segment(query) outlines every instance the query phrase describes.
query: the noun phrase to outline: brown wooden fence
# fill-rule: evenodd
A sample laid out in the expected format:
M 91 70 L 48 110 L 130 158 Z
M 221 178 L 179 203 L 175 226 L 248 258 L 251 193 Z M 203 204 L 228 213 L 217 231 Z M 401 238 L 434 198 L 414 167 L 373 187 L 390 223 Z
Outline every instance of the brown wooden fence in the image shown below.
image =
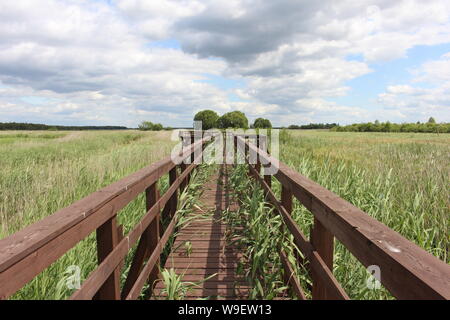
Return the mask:
M 159 259 L 163 249 L 175 228 L 177 220 L 176 212 L 179 190 L 185 190 L 192 170 L 197 166 L 195 162 L 177 165 L 168 157 L 92 194 L 68 207 L 0 241 L 0 299 L 8 298 L 77 244 L 96 230 L 97 238 L 98 266 L 75 292 L 70 299 L 138 299 L 146 282 L 151 284 L 157 276 Z M 313 281 L 312 292 L 313 299 L 345 299 L 349 298 L 333 275 L 333 260 L 334 238 L 338 239 L 364 266 L 377 265 L 381 270 L 381 283 L 396 297 L 402 299 L 450 299 L 450 267 L 356 207 L 280 162 L 244 136 L 236 135 L 234 139 L 236 150 L 245 156 L 246 161 L 258 154 L 257 164 L 249 164 L 250 173 L 260 184 L 265 191 L 268 200 L 274 205 L 294 239 L 295 244 L 307 260 Z M 146 206 L 147 212 L 137 225 L 125 236 L 117 222 L 116 215 L 143 191 L 146 195 Z M 314 226 L 309 241 L 291 216 L 293 196 L 314 215 Z M 280 255 L 287 281 L 299 299 L 305 299 L 304 293 L 285 254 L 281 250 Z M 272 176 L 261 174 L 261 166 L 266 168 L 273 163 L 278 163 L 278 171 L 274 176 L 282 185 L 281 200 L 277 199 L 271 188 Z M 193 151 L 203 149 L 211 138 L 206 137 L 183 147 L 181 159 L 199 157 L 203 155 Z M 120 289 L 120 267 L 129 251 L 137 242 L 137 247 L 124 286 Z M 169 173 L 170 187 L 161 197 L 157 187 L 158 179 Z M 163 231 L 161 225 L 161 216 L 169 217 L 170 223 Z M 300 257 L 298 263 L 303 263 Z
M 174 230 L 177 220 L 176 212 L 179 190 L 183 191 L 186 187 L 192 170 L 198 165 L 193 161 L 188 165 L 183 163 L 177 165 L 168 157 L 92 194 L 68 207 L 0 241 L 0 298 L 5 299 L 13 294 L 78 243 L 96 230 L 97 241 L 98 266 L 83 283 L 81 288 L 72 295 L 71 299 L 137 299 L 141 293 L 143 286 L 157 276 L 158 268 L 157 263 L 164 247 Z M 137 225 L 124 238 L 121 226 L 118 226 L 116 217 L 120 210 L 137 197 L 141 192 L 145 192 L 147 212 Z M 129 251 L 139 241 L 124 287 L 120 291 L 120 266 Z M 182 148 L 181 159 L 190 157 L 192 161 L 195 151 L 203 147 L 211 138 L 205 138 Z M 158 179 L 169 173 L 170 187 L 161 197 L 157 187 Z M 170 222 L 162 234 L 161 225 L 161 216 L 170 216 Z
M 286 227 L 293 236 L 295 244 L 309 262 L 310 273 L 313 280 L 312 293 L 313 299 L 350 299 L 333 275 L 333 262 L 334 238 L 339 240 L 364 266 L 377 265 L 381 271 L 381 283 L 398 299 L 450 299 L 450 266 L 403 237 L 358 208 L 274 158 L 264 150 L 259 148 L 260 138 L 255 141 L 254 136 L 238 135 L 235 139 L 235 148 L 244 158 L 249 167 L 251 176 L 257 180 L 266 193 L 267 198 L 275 207 L 282 217 Z M 314 215 L 314 224 L 309 242 L 292 217 L 293 196 Z M 297 278 L 293 275 L 293 268 L 289 263 L 284 252 L 279 252 L 286 275 L 286 279 L 300 300 L 306 298 Z M 272 175 L 261 175 L 261 166 L 277 165 L 278 170 L 274 177 L 281 183 L 281 200 L 277 199 L 271 188 Z M 256 164 L 248 159 L 257 159 Z

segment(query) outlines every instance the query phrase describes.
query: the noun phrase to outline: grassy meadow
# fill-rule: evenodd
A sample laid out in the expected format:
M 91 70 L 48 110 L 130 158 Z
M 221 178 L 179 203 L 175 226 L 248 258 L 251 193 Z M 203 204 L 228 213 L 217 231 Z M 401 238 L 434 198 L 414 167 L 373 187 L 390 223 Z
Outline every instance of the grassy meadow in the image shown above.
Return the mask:
M 301 173 L 337 194 L 444 261 L 449 262 L 449 237 L 450 205 L 449 191 L 450 173 L 450 134 L 394 133 L 349 133 L 318 131 L 292 131 L 281 138 L 280 156 L 281 160 Z
M 331 190 L 439 258 L 449 263 L 449 232 L 450 206 L 448 190 L 450 178 L 450 134 L 404 133 L 351 133 L 314 130 L 291 130 L 281 132 L 280 159 L 299 172 Z M 175 142 L 170 140 L 171 132 L 112 131 L 54 132 L 0 132 L 0 239 L 65 207 L 89 194 L 122 178 L 149 164 L 168 156 Z M 225 218 L 233 223 L 246 225 L 246 233 L 243 239 L 248 248 L 247 257 L 251 258 L 248 276 L 255 276 L 253 298 L 273 298 L 284 290 L 278 269 L 279 261 L 273 251 L 274 243 L 281 238 L 285 239 L 284 245 L 291 258 L 294 250 L 288 235 L 279 236 L 281 220 L 267 214 L 268 207 L 264 205 L 262 191 L 246 177 L 246 168 L 238 166 L 231 179 L 234 190 L 247 195 L 238 216 L 228 212 Z M 96 267 L 95 235 L 93 234 L 70 251 L 17 293 L 12 299 L 66 299 L 71 293 L 65 288 L 62 276 L 68 265 L 82 266 L 82 280 Z M 365 287 L 367 273 L 360 263 L 336 240 L 334 273 L 352 299 L 388 299 L 392 297 L 384 290 L 370 290 Z M 119 220 L 127 233 L 144 213 L 144 199 L 141 195 L 120 212 Z M 313 220 L 311 214 L 295 200 L 293 216 L 307 236 Z M 305 288 L 311 282 L 303 268 L 296 270 Z M 274 190 L 279 193 L 280 186 L 274 181 Z M 167 181 L 163 179 L 161 189 L 167 188 Z M 129 266 L 130 253 L 124 267 Z M 188 198 L 192 205 L 196 199 Z
M 114 182 L 144 167 L 169 155 L 172 147 L 177 142 L 171 141 L 171 132 L 109 131 L 84 131 L 80 132 L 0 132 L 0 238 L 3 238 L 65 207 L 97 190 Z M 67 298 L 70 294 L 65 285 L 64 273 L 69 265 L 77 265 L 81 267 L 81 278 L 85 279 L 97 264 L 96 257 L 95 232 L 91 236 L 81 242 L 16 294 L 12 299 L 58 299 Z M 119 223 L 123 224 L 125 233 L 129 231 L 145 213 L 144 197 L 141 195 L 118 214 Z M 164 190 L 167 186 L 167 177 L 162 182 L 160 187 Z

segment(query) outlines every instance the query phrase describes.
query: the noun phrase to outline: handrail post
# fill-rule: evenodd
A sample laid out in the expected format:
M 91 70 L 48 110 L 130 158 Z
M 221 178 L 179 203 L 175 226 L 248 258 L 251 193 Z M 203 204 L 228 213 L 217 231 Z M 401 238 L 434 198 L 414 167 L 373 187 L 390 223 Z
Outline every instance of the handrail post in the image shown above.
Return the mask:
M 259 157 L 259 152 L 256 152 L 256 163 L 255 168 L 259 176 L 261 173 L 261 163 Z M 260 140 L 260 134 L 257 134 L 256 137 L 256 141 L 257 151 L 259 151 L 261 145 Z
M 311 243 L 314 248 L 315 249 L 331 272 L 333 272 L 333 265 L 334 243 L 334 238 L 333 234 L 329 232 L 317 218 L 314 218 L 314 225 L 311 231 Z M 312 294 L 312 299 L 319 300 L 324 300 L 328 298 L 326 288 L 323 284 L 321 279 L 317 275 L 312 272 L 313 281 Z
M 113 250 L 119 241 L 118 236 L 118 232 L 117 219 L 115 215 L 98 228 L 96 233 L 97 241 L 97 246 L 98 264 L 100 264 Z M 120 300 L 120 267 L 118 267 L 108 278 L 102 286 L 98 291 L 94 298 L 94 299 L 99 300 Z
M 293 203 L 293 196 L 292 192 L 288 188 L 283 185 L 282 184 L 281 197 L 281 201 L 282 205 L 286 210 L 290 215 L 292 213 Z
M 193 130 L 191 133 L 190 139 L 191 143 L 191 147 L 195 142 L 195 134 Z M 191 162 L 190 162 L 191 164 L 194 163 L 195 155 L 194 149 L 191 155 Z
M 177 209 L 178 195 L 178 188 L 173 194 L 170 199 L 169 201 L 170 205 L 170 209 L 169 214 L 171 218 L 173 217 Z M 171 187 L 176 181 L 177 179 L 177 167 L 175 166 L 169 173 L 169 183 Z
M 180 192 L 182 193 L 186 188 L 188 183 L 187 176 L 181 183 L 180 188 Z M 180 174 L 184 174 L 182 173 L 186 170 L 187 166 L 183 161 L 180 165 Z
M 268 174 L 267 173 L 268 169 L 266 168 L 270 167 L 270 164 L 264 166 L 264 172 L 265 170 L 264 179 L 265 182 L 271 190 L 272 187 L 272 175 Z M 267 193 L 265 198 L 267 202 L 269 199 L 269 194 Z
M 147 259 L 156 248 L 160 239 L 160 214 L 159 211 L 154 220 L 150 224 L 147 232 L 148 240 Z M 146 208 L 148 212 L 158 200 L 157 184 L 156 183 L 146 189 Z M 158 259 L 153 270 L 151 272 L 148 279 L 148 282 L 150 286 L 149 291 L 150 295 L 152 293 L 153 287 L 154 282 L 159 278 L 159 259 Z
M 122 299 L 126 297 L 130 291 L 142 270 L 144 262 L 148 259 L 156 247 L 160 237 L 160 212 L 156 216 L 144 232 L 143 232 L 134 255 L 121 295 Z M 146 210 L 148 211 L 155 205 L 159 198 L 159 193 L 157 187 L 157 183 L 154 183 L 145 190 L 146 198 Z M 157 262 L 154 269 L 150 274 L 148 281 L 151 286 L 158 277 L 159 275 L 158 263 Z

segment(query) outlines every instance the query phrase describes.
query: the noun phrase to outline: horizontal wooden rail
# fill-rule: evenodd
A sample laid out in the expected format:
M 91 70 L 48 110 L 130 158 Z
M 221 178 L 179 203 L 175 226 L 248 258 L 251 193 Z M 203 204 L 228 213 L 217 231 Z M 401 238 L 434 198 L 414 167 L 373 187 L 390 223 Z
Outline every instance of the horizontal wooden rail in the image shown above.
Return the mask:
M 191 164 L 177 180 L 147 213 L 128 235 L 120 241 L 118 245 L 84 282 L 81 288 L 72 295 L 71 299 L 80 299 L 84 300 L 93 298 L 100 287 L 112 273 L 128 253 L 128 252 L 137 242 L 139 238 L 150 224 L 157 216 L 162 208 L 167 204 L 171 197 L 179 187 L 182 182 L 194 168 L 196 164 Z
M 170 156 L 145 168 L 82 199 L 50 216 L 43 219 L 0 241 L 0 299 L 5 299 L 17 291 L 79 242 L 98 229 L 111 219 L 122 209 L 140 194 L 177 166 Z M 155 212 L 164 204 L 168 202 L 182 182 L 181 178 L 176 185 L 172 185 L 156 205 L 152 208 L 131 233 L 114 247 L 112 252 L 121 252 L 116 256 L 110 253 L 105 260 L 100 261 L 114 266 L 113 270 L 122 262 L 122 253 L 131 248 L 128 241 L 135 243 L 137 239 L 154 218 Z M 186 147 L 180 153 L 182 160 L 191 156 L 197 148 L 201 148 L 212 138 L 206 137 Z M 192 170 L 192 165 L 181 177 L 186 179 Z M 105 267 L 111 275 L 110 266 Z M 91 292 L 87 295 L 92 297 Z M 95 287 L 98 288 L 98 282 Z
M 356 207 L 340 197 L 292 169 L 252 143 L 246 140 L 245 136 L 236 136 L 236 145 L 243 144 L 250 153 L 257 154 L 259 161 L 265 165 L 274 164 L 279 168 L 275 176 L 282 186 L 290 191 L 314 216 L 317 221 L 329 232 L 335 237 L 365 266 L 377 265 L 381 271 L 381 283 L 398 299 L 450 299 L 450 266 L 432 255 Z M 309 243 L 294 225 L 292 218 L 284 213 L 283 207 L 274 202 L 273 193 L 256 170 L 252 170 L 258 180 L 282 214 L 290 230 L 295 232 L 296 244 L 302 252 L 310 251 Z M 321 266 L 326 270 L 317 256 L 315 264 L 311 261 L 311 270 Z
M 303 234 L 300 229 L 291 216 L 276 198 L 276 196 L 256 170 L 253 166 L 249 165 L 252 174 L 262 186 L 269 198 L 269 200 L 276 208 L 281 215 L 288 229 L 294 237 L 294 241 L 296 245 L 305 256 L 307 257 L 311 264 L 311 266 L 324 282 L 330 295 L 331 299 L 341 300 L 346 300 L 350 299 L 333 275 L 331 270 L 328 267 Z
M 295 294 L 299 300 L 307 300 L 302 288 L 288 259 L 284 251 L 282 250 L 281 249 L 280 255 L 280 259 L 284 270 L 285 282 L 285 283 L 290 284 L 291 287 Z

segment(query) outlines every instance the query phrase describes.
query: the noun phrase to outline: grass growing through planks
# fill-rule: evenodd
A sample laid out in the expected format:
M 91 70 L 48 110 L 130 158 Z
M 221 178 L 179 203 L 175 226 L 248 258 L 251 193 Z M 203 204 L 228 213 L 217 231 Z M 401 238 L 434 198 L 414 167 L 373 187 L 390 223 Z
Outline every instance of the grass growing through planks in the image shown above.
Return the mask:
M 213 165 L 202 164 L 192 175 L 191 182 L 188 189 L 180 195 L 180 200 L 181 206 L 177 211 L 177 227 L 170 239 L 168 244 L 164 250 L 161 266 L 164 266 L 167 259 L 171 251 L 177 249 L 173 247 L 175 239 L 179 235 L 179 231 L 182 227 L 186 227 L 192 220 L 199 221 L 202 215 L 206 220 L 211 214 L 209 211 L 202 214 L 196 212 L 195 216 L 191 215 L 194 209 L 198 211 L 202 210 L 199 201 L 202 192 L 201 188 L 207 181 L 211 174 L 217 167 Z M 161 268 L 160 272 L 162 279 L 160 279 L 164 286 L 160 293 L 167 300 L 182 300 L 188 292 L 196 288 L 201 288 L 202 283 L 214 277 L 216 273 L 197 282 L 182 281 L 184 274 L 177 274 L 173 268 Z M 192 242 L 186 241 L 180 245 L 185 251 L 188 258 L 192 252 Z
M 264 200 L 262 190 L 255 186 L 253 182 L 247 176 L 248 170 L 245 165 L 238 165 L 232 173 L 230 177 L 230 189 L 234 191 L 234 195 L 240 203 L 240 208 L 236 211 L 225 211 L 224 218 L 230 226 L 230 230 L 240 230 L 233 227 L 242 227 L 242 231 L 228 235 L 232 242 L 237 243 L 239 247 L 245 248 L 243 257 L 238 268 L 238 272 L 243 274 L 251 287 L 249 295 L 249 299 L 271 299 L 281 296 L 286 289 L 282 281 L 278 251 L 278 246 L 282 245 L 281 218 L 273 214 L 273 210 L 268 207 Z
M 164 289 L 162 289 L 161 294 L 165 296 L 165 300 L 184 300 L 187 294 L 191 291 L 197 288 L 201 288 L 202 283 L 214 277 L 216 274 L 211 275 L 208 277 L 201 280 L 202 281 L 195 282 L 181 281 L 185 273 L 177 274 L 173 268 L 167 269 L 165 268 L 161 270 L 161 280 L 164 284 Z

